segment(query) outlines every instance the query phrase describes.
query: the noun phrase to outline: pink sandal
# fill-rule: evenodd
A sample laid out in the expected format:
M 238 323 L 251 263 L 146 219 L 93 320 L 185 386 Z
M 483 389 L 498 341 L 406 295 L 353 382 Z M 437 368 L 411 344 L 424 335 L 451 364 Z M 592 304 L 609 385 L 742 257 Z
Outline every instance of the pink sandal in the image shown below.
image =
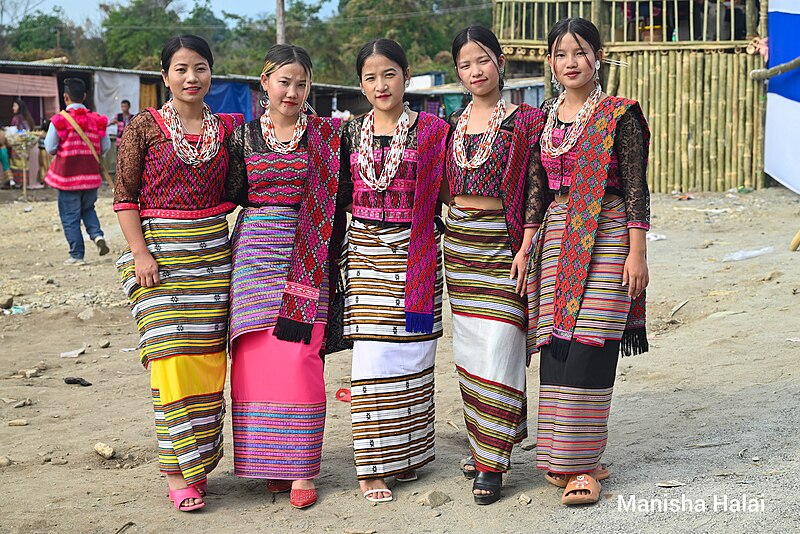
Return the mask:
M 205 502 L 183 505 L 184 501 L 191 499 L 195 499 L 197 500 L 202 499 L 200 493 L 196 487 L 191 486 L 186 488 L 172 490 L 171 488 L 169 491 L 169 497 L 177 510 L 187 512 L 199 509 L 205 506 Z

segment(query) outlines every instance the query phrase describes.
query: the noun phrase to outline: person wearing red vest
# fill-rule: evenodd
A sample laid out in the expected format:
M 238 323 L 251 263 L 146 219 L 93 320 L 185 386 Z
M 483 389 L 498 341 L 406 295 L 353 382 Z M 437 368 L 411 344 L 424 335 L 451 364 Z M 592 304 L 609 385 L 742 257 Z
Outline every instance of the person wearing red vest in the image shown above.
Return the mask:
M 90 238 L 96 245 L 101 256 L 109 252 L 95 208 L 99 187 L 103 184 L 100 169 L 92 151 L 64 116 L 58 114 L 53 116 L 45 140 L 45 149 L 55 157 L 45 178 L 45 183 L 59 191 L 58 198 L 59 213 L 66 239 L 69 245 L 69 257 L 64 265 L 83 265 L 85 249 L 80 224 L 82 220 Z M 86 97 L 86 85 L 81 79 L 65 79 L 64 101 L 67 105 L 66 111 L 81 128 L 98 154 L 103 154 L 111 147 L 106 131 L 108 118 L 88 110 L 83 104 Z

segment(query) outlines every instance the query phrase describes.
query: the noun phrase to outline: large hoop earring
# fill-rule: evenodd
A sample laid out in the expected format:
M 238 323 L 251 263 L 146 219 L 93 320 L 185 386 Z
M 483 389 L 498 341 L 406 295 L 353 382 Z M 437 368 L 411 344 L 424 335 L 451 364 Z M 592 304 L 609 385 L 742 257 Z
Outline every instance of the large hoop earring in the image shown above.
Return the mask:
M 259 102 L 260 106 L 265 109 L 269 106 L 269 102 L 268 98 L 266 94 L 264 94 L 260 97 Z

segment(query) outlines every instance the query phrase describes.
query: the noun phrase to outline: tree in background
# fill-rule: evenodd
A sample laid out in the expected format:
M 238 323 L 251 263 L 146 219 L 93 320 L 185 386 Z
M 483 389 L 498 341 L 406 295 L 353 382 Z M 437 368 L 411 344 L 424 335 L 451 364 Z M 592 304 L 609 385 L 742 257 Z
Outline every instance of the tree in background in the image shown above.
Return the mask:
M 18 16 L 10 25 L 0 26 L 0 57 L 28 60 L 65 56 L 73 63 L 160 71 L 160 51 L 167 38 L 180 33 L 195 33 L 209 41 L 215 56 L 215 72 L 222 74 L 260 75 L 264 55 L 276 39 L 275 15 L 266 13 L 253 18 L 224 12 L 222 19 L 214 13 L 209 0 L 197 0 L 190 11 L 183 16 L 172 0 L 131 0 L 126 4 L 99 4 L 104 17 L 98 28 L 88 21 L 81 25 L 69 20 L 59 7 L 47 15 L 39 11 Z M 321 14 L 328 0 L 289 0 L 286 9 L 286 41 L 307 48 L 314 62 L 314 81 L 350 85 L 357 83 L 354 67 L 356 53 L 363 44 L 372 38 L 387 37 L 397 40 L 407 52 L 413 73 L 441 70 L 446 71 L 448 82 L 456 79 L 450 56 L 451 41 L 456 32 L 470 24 L 491 25 L 491 2 L 487 0 L 416 0 L 338 0 L 338 12 L 324 18 Z M 31 0 L 0 0 L 0 25 L 6 11 L 23 3 L 31 6 Z

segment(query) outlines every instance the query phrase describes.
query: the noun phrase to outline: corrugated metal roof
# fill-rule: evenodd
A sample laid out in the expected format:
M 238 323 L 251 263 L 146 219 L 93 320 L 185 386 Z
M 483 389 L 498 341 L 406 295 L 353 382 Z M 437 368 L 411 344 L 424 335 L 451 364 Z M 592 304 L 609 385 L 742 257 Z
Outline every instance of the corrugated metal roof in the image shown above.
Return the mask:
M 161 78 L 161 71 L 152 71 L 128 69 L 123 69 L 108 67 L 67 64 L 55 64 L 39 62 L 29 62 L 6 60 L 0 60 L 0 68 L 5 67 L 13 67 L 32 70 L 42 72 L 53 72 L 76 71 L 93 72 L 98 71 L 105 72 L 129 74 Z M 260 78 L 255 76 L 226 74 L 222 75 L 212 75 L 212 79 L 219 80 L 247 83 L 259 83 Z M 319 89 L 332 91 L 353 92 L 360 92 L 360 88 L 352 86 L 348 86 L 333 84 L 319 83 L 315 82 L 313 86 Z

